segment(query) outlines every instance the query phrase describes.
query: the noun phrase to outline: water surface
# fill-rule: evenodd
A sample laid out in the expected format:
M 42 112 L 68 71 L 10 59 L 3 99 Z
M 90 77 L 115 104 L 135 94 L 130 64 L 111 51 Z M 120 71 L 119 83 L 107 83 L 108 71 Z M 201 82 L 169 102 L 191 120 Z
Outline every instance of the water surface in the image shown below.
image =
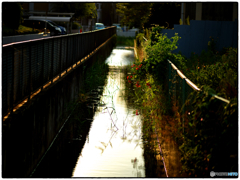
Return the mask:
M 102 107 L 98 107 L 98 109 L 94 116 L 90 130 L 86 141 L 73 171 L 72 177 L 145 177 L 144 163 L 142 142 L 141 123 L 140 116 L 135 114 L 136 109 L 127 107 L 124 97 L 124 85 L 125 77 L 122 70 L 125 66 L 133 63 L 134 59 L 134 52 L 131 50 L 114 49 L 111 55 L 106 61 L 110 66 L 110 71 L 108 75 L 107 83 L 104 88 L 103 95 L 101 98 Z

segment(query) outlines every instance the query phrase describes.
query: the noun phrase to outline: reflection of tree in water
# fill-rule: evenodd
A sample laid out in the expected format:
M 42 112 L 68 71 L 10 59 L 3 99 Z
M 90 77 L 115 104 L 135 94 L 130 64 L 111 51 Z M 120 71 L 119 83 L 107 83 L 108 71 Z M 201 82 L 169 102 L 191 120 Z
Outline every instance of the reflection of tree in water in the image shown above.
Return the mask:
M 134 120 L 134 118 L 129 108 L 127 108 L 127 112 L 126 117 L 124 117 L 122 126 L 121 127 L 117 126 L 117 121 L 120 119 L 118 119 L 113 98 L 116 94 L 114 94 L 118 91 L 120 91 L 120 97 L 124 98 L 125 89 L 120 89 L 120 85 L 116 83 L 116 74 L 121 73 L 119 68 L 109 68 L 111 69 L 109 70 L 114 72 L 109 72 L 109 78 L 108 83 L 106 87 L 105 92 L 103 96 L 104 97 L 101 101 L 105 106 L 102 110 L 101 114 L 102 113 L 108 113 L 111 121 L 111 128 L 107 130 L 111 130 L 112 132 L 111 136 L 108 142 L 102 142 L 100 143 L 104 146 L 102 147 L 96 147 L 103 151 L 104 151 L 109 143 L 112 147 L 111 140 L 118 132 L 119 134 L 119 129 L 123 130 L 122 131 L 121 139 L 122 139 L 124 143 L 126 140 L 130 143 L 134 142 L 135 143 L 136 143 L 135 149 L 138 145 L 142 146 L 141 141 L 142 134 L 141 133 L 141 122 L 138 120 L 140 119 Z M 131 132 L 127 132 L 127 128 L 128 130 L 132 129 Z
M 112 72 L 109 73 L 109 78 L 107 86 L 105 88 L 104 94 L 101 99 L 101 108 L 100 113 L 107 113 L 110 121 L 110 126 L 107 131 L 111 131 L 110 132 L 109 140 L 103 142 L 99 142 L 100 145 L 96 146 L 95 147 L 100 150 L 101 150 L 101 154 L 103 153 L 105 149 L 109 146 L 113 147 L 112 142 L 113 137 L 120 136 L 122 143 L 126 142 L 130 143 L 134 143 L 134 149 L 138 147 L 139 145 L 142 149 L 142 139 L 141 126 L 142 128 L 140 117 L 138 116 L 134 113 L 132 113 L 133 109 L 127 108 L 124 112 L 124 116 L 118 117 L 120 115 L 116 112 L 117 106 L 116 108 L 115 103 L 113 100 L 115 96 L 116 98 L 116 91 L 120 92 L 119 98 L 126 98 L 125 93 L 125 89 L 120 89 L 119 83 L 118 85 L 115 80 L 117 73 L 121 73 L 122 72 L 118 72 L 118 69 L 114 69 L 114 73 Z M 136 158 L 131 160 L 134 169 L 133 173 L 136 177 L 140 177 L 144 176 L 142 171 L 144 167 L 141 163 L 139 166 L 139 160 Z M 127 99 L 123 99 L 124 102 Z M 120 118 L 122 122 L 119 122 Z
M 138 164 L 139 160 L 135 157 L 135 159 L 133 159 L 132 158 L 131 163 L 133 163 L 133 167 L 135 170 L 134 171 L 134 175 L 135 173 L 137 177 L 142 177 L 141 170 L 143 169 L 143 165 L 139 165 L 138 167 Z

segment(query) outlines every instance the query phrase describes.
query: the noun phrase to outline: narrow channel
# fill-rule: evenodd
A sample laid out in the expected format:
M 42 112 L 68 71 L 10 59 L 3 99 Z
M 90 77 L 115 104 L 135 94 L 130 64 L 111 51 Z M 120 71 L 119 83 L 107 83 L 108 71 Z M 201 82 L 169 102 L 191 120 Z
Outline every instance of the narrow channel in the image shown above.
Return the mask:
M 136 109 L 128 107 L 124 97 L 125 89 L 125 80 L 123 70 L 126 66 L 134 62 L 134 50 L 118 49 L 119 48 L 113 49 L 112 54 L 106 59 L 106 63 L 111 67 L 108 76 L 107 83 L 103 90 L 103 94 L 100 99 L 101 106 L 98 107 L 93 118 L 87 139 L 79 156 L 75 167 L 73 170 L 72 177 L 145 177 L 145 170 L 143 154 L 142 134 L 141 132 L 142 126 L 140 116 L 135 114 Z

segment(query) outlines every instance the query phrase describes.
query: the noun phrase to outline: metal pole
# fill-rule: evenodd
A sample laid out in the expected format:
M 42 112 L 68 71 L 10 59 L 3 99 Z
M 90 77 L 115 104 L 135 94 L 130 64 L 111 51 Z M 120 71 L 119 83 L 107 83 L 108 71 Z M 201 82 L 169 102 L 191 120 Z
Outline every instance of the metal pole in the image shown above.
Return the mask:
M 171 93 L 172 83 L 172 79 L 171 70 L 172 72 L 171 64 L 172 63 L 168 62 L 168 100 L 170 104 L 171 100 Z
M 184 134 L 184 122 L 185 108 L 186 94 L 185 96 L 186 90 L 186 81 L 184 77 L 182 80 L 182 112 L 183 110 L 182 115 L 183 115 L 182 118 L 183 124 L 182 122 L 183 132 Z
M 174 101 L 177 106 L 177 96 L 176 98 L 177 94 L 176 92 L 177 90 L 177 70 L 174 70 Z
M 53 72 L 53 68 L 54 70 L 53 65 L 53 61 L 54 57 L 53 59 L 54 55 L 54 39 L 52 39 L 52 50 L 51 54 L 52 52 L 51 61 L 51 77 L 52 75 L 51 79 L 51 83 L 53 83 L 53 75 L 54 77 Z
M 31 97 L 31 91 L 32 93 L 31 84 L 31 44 L 33 43 L 29 43 L 29 90 L 30 90 L 28 98 L 28 103 L 30 101 Z
M 43 90 L 44 80 L 44 42 L 41 43 L 43 43 L 42 52 L 42 79 L 41 92 Z
M 181 15 L 182 25 L 186 24 L 185 23 L 185 6 L 184 8 L 185 3 L 181 3 Z
M 13 51 L 13 57 L 12 61 L 13 59 L 12 64 L 12 84 L 10 92 L 10 107 L 11 105 L 10 110 L 11 111 L 10 114 L 14 113 L 13 112 L 14 102 L 14 96 L 13 98 L 14 94 L 14 61 L 15 57 L 14 59 L 15 55 L 15 48 Z
M 60 74 L 59 76 L 61 79 L 61 73 L 63 68 L 62 65 L 62 38 L 60 38 L 60 58 L 59 56 L 60 62 L 60 72 L 59 70 Z

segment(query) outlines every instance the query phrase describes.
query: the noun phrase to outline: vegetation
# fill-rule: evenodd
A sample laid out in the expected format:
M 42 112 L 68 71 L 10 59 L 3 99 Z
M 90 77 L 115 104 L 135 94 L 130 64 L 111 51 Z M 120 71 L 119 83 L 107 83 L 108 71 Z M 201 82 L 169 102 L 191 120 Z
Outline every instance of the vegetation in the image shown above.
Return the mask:
M 91 93 L 92 91 L 97 90 L 101 87 L 105 85 L 107 76 L 109 69 L 108 65 L 103 62 L 97 61 L 91 67 L 83 66 L 83 70 L 84 76 L 83 82 L 84 86 L 81 89 L 79 93 L 79 97 L 75 103 L 69 105 L 69 111 L 70 111 L 74 110 L 72 114 L 71 120 L 75 126 L 74 125 L 75 129 L 74 136 L 81 134 L 85 136 L 86 134 L 87 136 L 88 128 L 87 131 L 82 127 L 88 126 L 91 121 L 87 120 L 88 119 L 92 119 L 93 115 L 93 109 L 88 107 L 88 104 L 91 104 L 90 99 L 93 95 Z M 99 92 L 100 94 L 103 92 Z M 73 132 L 68 132 L 71 133 Z
M 53 5 L 53 9 L 55 12 L 70 13 L 74 13 L 71 20 L 73 21 L 76 20 L 76 21 L 80 20 L 80 18 L 84 16 L 88 16 L 94 18 L 98 17 L 97 16 L 97 12 L 96 8 L 95 3 L 84 3 L 70 2 L 72 3 L 66 2 L 62 2 L 60 3 L 52 3 Z
M 89 92 L 89 91 L 98 87 L 99 86 L 103 86 L 105 84 L 105 80 L 107 75 L 107 73 L 109 70 L 109 68 L 107 64 L 103 63 L 96 62 L 96 63 L 91 66 L 91 67 L 87 69 L 86 75 L 84 79 L 84 83 L 85 87 L 84 90 L 85 92 Z M 84 69 L 85 71 L 85 66 Z
M 157 127 L 161 127 L 163 117 L 170 116 L 173 123 L 168 123 L 173 136 L 178 144 L 182 156 L 181 160 L 182 164 L 182 172 L 191 177 L 209 177 L 210 171 L 225 172 L 237 172 L 237 146 L 238 142 L 237 133 L 237 71 L 237 49 L 233 48 L 226 48 L 219 52 L 215 50 L 214 41 L 209 41 L 209 48 L 207 52 L 203 51 L 199 57 L 193 53 L 191 58 L 187 59 L 180 54 L 173 54 L 171 51 L 177 48 L 177 43 L 180 38 L 177 34 L 170 39 L 157 31 L 153 31 L 150 35 L 147 43 L 141 42 L 139 43 L 145 46 L 146 57 L 142 62 L 138 61 L 130 68 L 131 75 L 127 77 L 127 82 L 134 87 L 134 95 L 140 111 L 143 115 L 145 124 L 144 128 L 145 136 L 152 136 L 153 129 Z M 185 112 L 181 112 L 182 107 L 176 107 L 180 103 L 172 101 L 170 105 L 167 100 L 168 90 L 166 85 L 168 82 L 168 64 L 167 59 L 171 60 L 192 82 L 197 84 L 201 91 L 195 91 L 189 95 L 187 100 L 184 106 L 186 106 Z M 213 94 L 226 98 L 231 102 L 227 103 L 215 98 Z M 142 35 L 138 35 L 138 42 L 142 37 Z M 177 83 L 176 80 L 171 83 Z M 184 118 L 184 123 L 181 119 Z
M 129 37 L 117 36 L 117 46 L 128 46 L 133 47 L 134 45 L 134 37 Z
M 173 25 L 178 23 L 180 17 L 181 9 L 181 4 L 179 3 L 158 3 L 160 2 L 155 3 L 151 3 L 147 2 L 148 3 L 117 3 L 116 8 L 117 6 L 117 11 L 120 15 L 122 17 L 121 24 L 127 25 L 131 28 L 133 27 L 141 29 L 152 27 L 154 24 L 158 24 L 160 26 L 165 26 L 168 28 L 173 28 Z M 159 18 L 163 16 L 165 17 L 163 18 Z
M 144 28 L 144 22 L 145 24 L 148 20 L 151 12 L 152 3 L 117 3 L 116 8 L 117 6 L 117 11 L 121 16 L 122 18 L 121 23 L 126 25 L 130 28 L 134 27 L 142 29 Z
M 73 22 L 72 27 L 72 29 L 82 29 L 82 26 L 77 22 Z
M 212 51 L 209 46 L 209 50 L 207 52 L 203 51 L 199 56 L 193 53 L 187 65 L 183 71 L 186 76 L 191 78 L 194 83 L 199 86 L 206 85 L 218 92 L 220 96 L 230 100 L 231 99 L 237 96 L 237 66 L 238 68 L 237 61 L 237 48 L 225 48 L 220 52 L 214 50 Z
M 4 24 L 2 27 L 2 35 L 5 36 L 21 35 L 28 34 L 34 34 L 39 33 L 41 32 L 37 29 L 30 28 L 22 25 L 19 26 L 17 30 L 15 30 L 11 28 L 7 27 Z

